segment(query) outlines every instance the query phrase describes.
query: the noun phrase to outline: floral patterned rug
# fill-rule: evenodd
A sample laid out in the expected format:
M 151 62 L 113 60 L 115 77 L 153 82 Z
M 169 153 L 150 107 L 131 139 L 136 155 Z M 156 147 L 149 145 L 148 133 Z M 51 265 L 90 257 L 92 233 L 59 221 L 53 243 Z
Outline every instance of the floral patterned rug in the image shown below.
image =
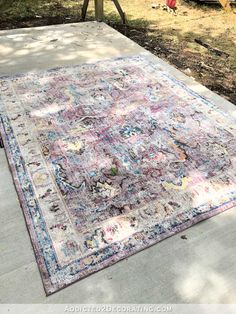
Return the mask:
M 86 276 L 133 254 L 200 221 L 236 205 L 236 128 L 235 121 L 216 107 L 158 68 L 155 64 L 141 56 L 135 56 L 70 67 L 1 78 L 0 91 L 1 134 L 38 263 L 46 293 L 50 294 Z

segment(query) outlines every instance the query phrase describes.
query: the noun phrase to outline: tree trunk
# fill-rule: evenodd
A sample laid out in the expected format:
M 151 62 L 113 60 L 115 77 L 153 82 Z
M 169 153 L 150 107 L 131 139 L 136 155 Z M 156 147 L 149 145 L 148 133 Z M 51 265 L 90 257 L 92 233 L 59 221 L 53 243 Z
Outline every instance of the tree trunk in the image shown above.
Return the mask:
M 96 20 L 100 22 L 103 21 L 104 15 L 104 0 L 95 0 L 95 14 Z

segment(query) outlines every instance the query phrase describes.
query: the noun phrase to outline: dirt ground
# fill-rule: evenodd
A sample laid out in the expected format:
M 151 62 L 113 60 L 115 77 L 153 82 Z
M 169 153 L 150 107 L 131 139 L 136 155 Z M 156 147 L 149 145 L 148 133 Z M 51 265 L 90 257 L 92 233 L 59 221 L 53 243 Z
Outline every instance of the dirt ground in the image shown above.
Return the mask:
M 230 13 L 226 13 L 221 9 L 220 5 L 205 5 L 190 1 L 177 0 L 177 6 L 176 15 L 172 14 L 161 8 L 153 9 L 151 4 L 165 4 L 164 0 L 120 0 L 120 3 L 126 13 L 128 21 L 127 27 L 122 25 L 113 4 L 111 0 L 105 0 L 105 4 L 106 22 L 139 44 L 158 56 L 172 64 L 210 89 L 236 104 L 236 15 L 234 12 Z M 37 26 L 44 25 L 76 22 L 80 21 L 80 12 L 82 0 L 19 0 L 17 5 L 8 6 L 2 9 L 0 13 L 0 29 Z M 88 13 L 88 20 L 93 19 L 93 1 L 89 1 L 91 2 Z

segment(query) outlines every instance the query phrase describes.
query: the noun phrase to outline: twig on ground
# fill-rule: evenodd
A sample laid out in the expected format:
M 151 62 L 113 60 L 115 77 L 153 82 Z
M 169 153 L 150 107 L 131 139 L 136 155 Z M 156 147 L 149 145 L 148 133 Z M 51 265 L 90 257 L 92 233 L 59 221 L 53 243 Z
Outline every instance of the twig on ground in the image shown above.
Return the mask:
M 206 48 L 210 51 L 214 53 L 219 56 L 225 57 L 229 57 L 229 54 L 218 49 L 213 47 L 209 44 L 205 42 L 204 43 L 201 39 L 197 39 L 196 37 L 195 42 L 202 46 Z

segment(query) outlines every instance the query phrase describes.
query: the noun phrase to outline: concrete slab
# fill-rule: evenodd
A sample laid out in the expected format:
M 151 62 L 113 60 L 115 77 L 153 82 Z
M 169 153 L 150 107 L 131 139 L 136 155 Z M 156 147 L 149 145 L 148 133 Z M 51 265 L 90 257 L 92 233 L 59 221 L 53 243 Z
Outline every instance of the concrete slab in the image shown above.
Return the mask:
M 1 171 L 0 190 L 0 263 L 0 303 L 7 303 L 236 303 L 236 252 L 235 248 L 236 238 L 236 221 L 235 208 L 196 225 L 191 228 L 131 257 L 76 283 L 49 297 L 45 295 L 21 209 L 19 204 L 3 149 L 0 149 L 0 167 Z M 220 107 L 236 116 L 235 106 L 210 91 L 163 61 L 155 57 L 139 46 L 103 23 L 90 22 L 86 23 L 61 25 L 27 29 L 20 29 L 0 32 L 0 75 L 6 75 L 38 69 L 45 69 L 59 66 L 76 64 L 129 55 L 143 54 L 152 59 L 162 68 L 186 83 L 189 87 L 213 101 Z M 186 234 L 187 240 L 181 239 L 181 234 Z

